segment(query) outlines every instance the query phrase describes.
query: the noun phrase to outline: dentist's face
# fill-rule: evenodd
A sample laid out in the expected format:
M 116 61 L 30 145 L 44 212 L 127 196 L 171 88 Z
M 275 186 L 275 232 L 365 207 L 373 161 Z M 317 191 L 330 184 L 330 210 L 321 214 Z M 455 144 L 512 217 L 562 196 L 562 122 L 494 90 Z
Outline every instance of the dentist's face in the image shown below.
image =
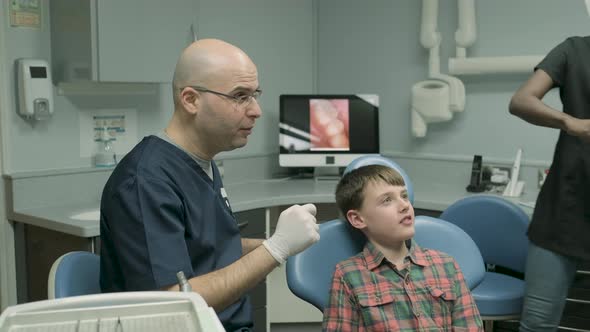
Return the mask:
M 257 119 L 261 116 L 261 107 L 253 97 L 247 98 L 247 96 L 252 96 L 259 89 L 259 85 L 256 66 L 250 61 L 241 64 L 237 64 L 232 68 L 225 69 L 221 74 L 222 80 L 217 80 L 226 83 L 210 84 L 207 88 L 235 98 L 212 93 L 200 92 L 201 96 L 202 108 L 195 119 L 198 123 L 198 128 L 205 136 L 215 152 L 227 151 L 242 147 L 246 145 L 249 137 L 252 133 Z

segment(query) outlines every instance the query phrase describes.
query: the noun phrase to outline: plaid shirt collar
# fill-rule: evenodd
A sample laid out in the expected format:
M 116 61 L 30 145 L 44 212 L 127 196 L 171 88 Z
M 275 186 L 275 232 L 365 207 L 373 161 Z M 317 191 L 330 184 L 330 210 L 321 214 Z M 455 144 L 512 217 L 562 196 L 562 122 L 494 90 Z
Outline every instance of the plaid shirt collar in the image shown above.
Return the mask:
M 372 270 L 376 268 L 382 264 L 386 258 L 385 257 L 382 252 L 377 249 L 371 241 L 367 241 L 362 253 L 367 269 Z M 411 239 L 406 241 L 406 245 L 409 249 L 408 256 L 411 262 L 422 267 L 430 265 L 430 264 L 426 258 L 424 251 L 421 249 L 413 239 Z

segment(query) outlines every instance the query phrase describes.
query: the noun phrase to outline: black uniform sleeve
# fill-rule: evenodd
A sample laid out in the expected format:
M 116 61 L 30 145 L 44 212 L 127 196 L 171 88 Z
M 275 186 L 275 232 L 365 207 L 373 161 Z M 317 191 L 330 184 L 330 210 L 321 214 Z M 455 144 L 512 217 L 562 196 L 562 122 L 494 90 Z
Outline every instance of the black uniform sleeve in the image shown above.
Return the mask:
M 535 67 L 535 72 L 537 69 L 541 69 L 547 73 L 552 79 L 556 86 L 561 87 L 566 78 L 566 69 L 568 58 L 568 54 L 571 49 L 571 42 L 569 38 L 564 41 L 552 49 L 540 63 Z

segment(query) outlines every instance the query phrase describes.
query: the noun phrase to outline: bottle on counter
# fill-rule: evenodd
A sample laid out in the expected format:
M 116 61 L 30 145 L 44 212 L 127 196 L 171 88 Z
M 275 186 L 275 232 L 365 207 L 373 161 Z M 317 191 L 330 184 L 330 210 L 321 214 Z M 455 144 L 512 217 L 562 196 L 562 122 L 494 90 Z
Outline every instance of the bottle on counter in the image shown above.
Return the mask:
M 108 133 L 108 129 L 105 125 L 102 130 L 100 134 L 100 138 L 98 142 L 99 145 L 98 150 L 95 156 L 95 167 L 108 167 L 115 166 L 117 162 L 116 158 L 116 154 L 113 145 L 114 138 L 110 137 Z

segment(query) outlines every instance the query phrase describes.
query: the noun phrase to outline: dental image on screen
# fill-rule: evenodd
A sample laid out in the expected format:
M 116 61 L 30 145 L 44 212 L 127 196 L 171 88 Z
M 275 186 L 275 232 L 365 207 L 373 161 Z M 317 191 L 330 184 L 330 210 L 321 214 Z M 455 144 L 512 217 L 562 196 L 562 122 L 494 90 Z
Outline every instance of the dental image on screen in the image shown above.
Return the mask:
M 379 99 L 377 95 L 371 94 L 342 94 L 338 95 L 318 94 L 311 95 L 281 95 L 279 111 L 279 165 L 283 167 L 343 167 L 359 156 L 379 153 Z
M 310 151 L 350 151 L 349 132 L 349 99 L 310 99 L 309 104 L 309 112 L 311 139 Z

